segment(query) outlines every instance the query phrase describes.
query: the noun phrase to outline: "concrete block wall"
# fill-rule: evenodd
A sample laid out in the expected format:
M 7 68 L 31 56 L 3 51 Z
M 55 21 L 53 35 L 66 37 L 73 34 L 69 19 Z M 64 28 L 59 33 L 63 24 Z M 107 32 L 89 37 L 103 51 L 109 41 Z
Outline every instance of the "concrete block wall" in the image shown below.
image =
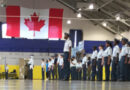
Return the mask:
M 30 56 L 31 55 L 33 54 L 34 56 L 34 64 L 36 65 L 40 65 L 41 64 L 41 60 L 42 58 L 47 59 L 53 55 L 55 54 L 53 53 L 38 53 L 24 52 L 0 52 L 0 65 L 1 65 L 5 64 L 5 58 L 7 63 L 7 64 L 12 65 L 19 65 L 19 60 L 20 58 L 24 58 L 28 59 Z

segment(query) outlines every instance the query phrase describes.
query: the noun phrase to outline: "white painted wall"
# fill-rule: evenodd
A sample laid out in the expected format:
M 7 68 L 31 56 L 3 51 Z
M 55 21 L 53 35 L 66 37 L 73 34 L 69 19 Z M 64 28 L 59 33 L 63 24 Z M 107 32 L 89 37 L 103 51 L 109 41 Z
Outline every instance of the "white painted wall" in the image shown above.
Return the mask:
M 123 37 L 125 37 L 130 40 L 130 31 L 126 32 L 121 33 L 122 36 L 118 35 L 115 35 L 116 38 L 121 39 L 123 35 Z
M 105 30 L 99 26 L 98 25 L 96 26 L 90 22 L 88 21 L 72 20 L 72 24 L 71 25 L 67 25 L 66 23 L 66 19 L 64 19 L 63 22 L 63 35 L 65 31 L 66 32 L 69 32 L 70 29 L 82 29 L 83 31 L 83 39 L 86 40 L 113 40 L 115 36 L 111 33 Z M 8 0 L 7 4 L 10 5 L 19 5 L 23 7 L 32 8 L 42 9 L 53 8 L 63 8 L 64 10 L 64 17 L 69 18 L 76 18 L 76 14 L 71 10 L 60 3 L 54 0 L 35 0 L 35 3 L 34 1 L 33 3 L 34 0 Z M 0 62 L 1 65 L 2 63 L 3 65 L 4 61 L 3 57 L 6 57 L 8 64 L 18 64 L 19 62 L 19 58 L 23 57 L 24 58 L 28 58 L 32 53 L 23 53 L 11 52 L 13 53 L 5 52 L 0 52 L 0 55 L 2 62 Z M 36 66 L 38 64 L 39 66 L 41 58 L 46 57 L 48 57 L 46 53 L 35 53 L 33 54 L 37 54 L 35 56 L 36 60 L 35 61 Z M 1 8 L 0 6 L 0 15 L 6 15 L 6 13 L 5 8 Z M 5 22 L 6 22 L 6 18 L 4 18 L 0 17 L 0 21 Z

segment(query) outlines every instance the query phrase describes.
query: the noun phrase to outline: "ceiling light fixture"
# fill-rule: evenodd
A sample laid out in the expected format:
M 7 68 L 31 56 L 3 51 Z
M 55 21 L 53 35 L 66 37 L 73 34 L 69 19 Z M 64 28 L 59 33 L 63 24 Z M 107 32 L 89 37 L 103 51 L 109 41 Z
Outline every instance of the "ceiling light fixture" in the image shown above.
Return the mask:
M 90 4 L 88 7 L 89 10 L 90 8 L 90 10 L 94 9 L 94 4 Z
M 81 13 L 77 13 L 77 18 L 81 18 L 82 16 L 82 14 Z
M 67 24 L 71 24 L 71 20 L 67 20 Z
M 107 26 L 107 22 L 102 22 L 102 24 L 105 28 Z

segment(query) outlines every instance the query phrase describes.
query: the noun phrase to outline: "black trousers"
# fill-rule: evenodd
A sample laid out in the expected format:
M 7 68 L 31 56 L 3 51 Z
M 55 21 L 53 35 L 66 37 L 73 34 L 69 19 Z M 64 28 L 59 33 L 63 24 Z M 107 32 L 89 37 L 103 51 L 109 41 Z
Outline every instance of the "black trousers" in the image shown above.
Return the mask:
M 70 62 L 68 61 L 69 57 L 69 52 L 64 52 L 64 78 L 65 80 L 69 80 L 70 72 Z
M 102 66 L 103 68 L 102 63 L 102 59 L 98 59 L 97 63 L 98 71 L 97 80 L 102 81 L 102 71 L 103 70 Z
M 44 69 L 42 67 L 42 80 L 44 80 Z
M 76 80 L 76 67 L 71 67 L 71 80 Z
M 87 75 L 87 71 L 86 64 L 84 64 L 83 67 L 83 80 L 86 80 Z
M 5 72 L 5 78 L 8 79 L 8 72 L 9 71 Z
M 29 72 L 29 79 L 32 80 L 33 80 L 33 69 L 30 69 Z

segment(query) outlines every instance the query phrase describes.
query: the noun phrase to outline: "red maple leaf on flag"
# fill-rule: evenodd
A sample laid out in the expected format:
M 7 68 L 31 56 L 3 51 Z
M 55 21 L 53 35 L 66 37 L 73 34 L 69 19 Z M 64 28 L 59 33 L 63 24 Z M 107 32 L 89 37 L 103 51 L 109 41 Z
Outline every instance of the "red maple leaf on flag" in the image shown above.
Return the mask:
M 28 18 L 27 20 L 26 18 L 24 23 L 29 29 L 29 31 L 34 31 L 34 37 L 35 35 L 35 31 L 40 31 L 40 30 L 45 24 L 45 20 L 40 20 L 39 22 L 39 17 L 36 13 L 35 11 L 32 16 L 31 14 L 31 20 Z

